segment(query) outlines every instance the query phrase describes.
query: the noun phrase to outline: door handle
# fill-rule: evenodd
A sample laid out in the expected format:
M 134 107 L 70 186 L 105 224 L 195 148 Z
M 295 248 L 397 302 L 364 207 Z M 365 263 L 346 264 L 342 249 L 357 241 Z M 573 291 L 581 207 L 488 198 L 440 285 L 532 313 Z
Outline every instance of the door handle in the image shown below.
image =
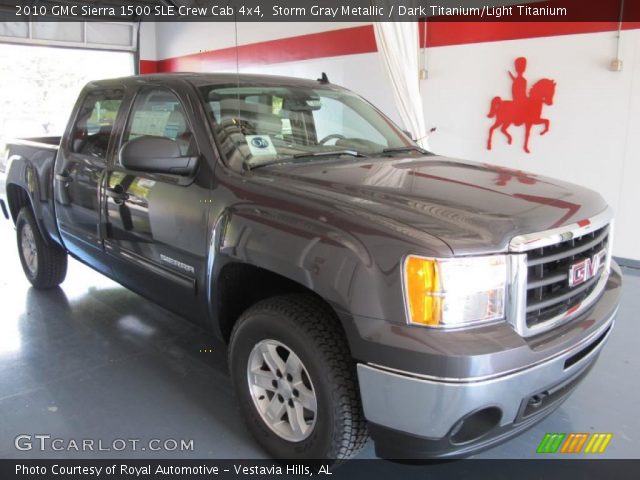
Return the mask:
M 106 195 L 113 199 L 116 204 L 120 204 L 129 199 L 129 195 L 126 193 L 121 185 L 117 185 L 113 188 L 106 188 Z

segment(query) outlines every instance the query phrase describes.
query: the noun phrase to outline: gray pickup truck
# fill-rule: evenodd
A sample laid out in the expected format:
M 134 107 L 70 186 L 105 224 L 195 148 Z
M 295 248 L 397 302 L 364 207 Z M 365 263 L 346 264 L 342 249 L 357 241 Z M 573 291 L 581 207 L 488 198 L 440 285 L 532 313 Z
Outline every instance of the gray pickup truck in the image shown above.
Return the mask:
M 90 83 L 81 93 L 62 138 L 19 140 L 7 145 L 6 190 L 0 198 L 1 211 L 16 226 L 19 255 L 27 278 L 37 288 L 54 288 L 64 280 L 69 255 L 125 286 L 204 327 L 229 344 L 230 374 L 242 413 L 257 440 L 274 458 L 350 458 L 372 437 L 379 457 L 418 458 L 468 455 L 511 437 L 551 413 L 589 372 L 612 329 L 621 291 L 621 274 L 611 255 L 613 227 L 611 210 L 597 193 L 568 183 L 499 167 L 439 157 L 423 150 L 378 110 L 355 94 L 327 82 L 265 76 L 212 74 L 173 74 L 124 78 Z

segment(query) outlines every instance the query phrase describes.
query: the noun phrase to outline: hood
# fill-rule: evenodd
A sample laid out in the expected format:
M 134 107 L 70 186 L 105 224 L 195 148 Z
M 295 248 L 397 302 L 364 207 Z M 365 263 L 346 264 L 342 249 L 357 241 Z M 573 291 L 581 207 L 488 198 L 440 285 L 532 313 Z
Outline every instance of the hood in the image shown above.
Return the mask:
M 601 196 L 590 190 L 568 183 L 520 171 L 484 164 L 448 159 L 437 155 L 417 158 L 395 158 L 319 160 L 297 164 L 281 164 L 263 168 L 260 172 L 279 179 L 286 185 L 302 191 L 310 189 L 331 201 L 342 202 L 400 222 L 434 236 L 447 243 L 455 254 L 487 253 L 506 250 L 510 239 L 517 235 L 547 230 L 588 218 L 604 210 L 606 205 Z

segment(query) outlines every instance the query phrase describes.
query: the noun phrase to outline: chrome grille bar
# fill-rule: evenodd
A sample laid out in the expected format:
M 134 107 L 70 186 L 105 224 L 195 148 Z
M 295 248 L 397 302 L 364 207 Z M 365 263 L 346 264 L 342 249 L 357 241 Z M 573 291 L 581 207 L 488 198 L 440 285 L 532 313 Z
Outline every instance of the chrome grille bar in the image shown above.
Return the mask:
M 512 252 L 510 266 L 511 270 L 507 317 L 509 321 L 522 336 L 531 336 L 547 331 L 564 323 L 581 314 L 597 299 L 604 289 L 609 272 L 611 257 L 612 239 L 612 210 L 609 208 L 595 216 L 570 225 L 545 231 L 515 237 L 510 243 L 508 251 Z M 585 282 L 573 287 L 569 285 L 569 270 L 571 266 L 582 259 L 591 258 L 603 249 L 607 251 L 606 260 L 596 275 Z
M 575 256 L 592 248 L 603 241 L 608 234 L 608 229 L 603 228 L 596 238 L 584 244 L 577 247 L 562 251 L 558 253 L 547 256 L 536 258 L 528 261 L 528 266 L 533 266 L 558 260 L 571 256 Z

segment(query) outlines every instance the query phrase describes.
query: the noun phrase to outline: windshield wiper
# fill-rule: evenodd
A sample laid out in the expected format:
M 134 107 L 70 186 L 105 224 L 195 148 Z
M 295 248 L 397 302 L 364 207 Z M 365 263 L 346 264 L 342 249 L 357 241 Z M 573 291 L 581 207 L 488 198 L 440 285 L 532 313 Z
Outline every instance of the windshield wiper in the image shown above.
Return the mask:
M 427 154 L 431 152 L 428 152 L 428 151 L 417 146 L 407 146 L 403 147 L 397 147 L 387 148 L 383 149 L 382 153 L 398 153 L 412 151 L 416 151 L 423 154 Z
M 356 157 L 365 157 L 367 156 L 354 150 L 345 149 L 343 150 L 329 151 L 317 152 L 313 152 L 303 153 L 292 155 L 295 159 L 307 157 L 331 156 L 348 155 Z
M 341 150 L 321 152 L 312 152 L 296 154 L 292 156 L 273 160 L 261 163 L 253 164 L 253 165 L 249 163 L 245 164 L 248 170 L 253 170 L 257 168 L 279 164 L 292 163 L 293 160 L 302 158 L 311 157 L 331 156 L 348 155 L 355 157 L 365 157 L 367 156 L 354 150 L 344 149 L 346 150 Z
M 289 158 L 280 159 L 276 159 L 268 161 L 261 163 L 252 164 L 248 162 L 245 162 L 244 165 L 245 166 L 247 170 L 253 170 L 262 167 L 269 166 L 277 164 L 290 163 L 291 161 L 291 157 L 287 157 Z

